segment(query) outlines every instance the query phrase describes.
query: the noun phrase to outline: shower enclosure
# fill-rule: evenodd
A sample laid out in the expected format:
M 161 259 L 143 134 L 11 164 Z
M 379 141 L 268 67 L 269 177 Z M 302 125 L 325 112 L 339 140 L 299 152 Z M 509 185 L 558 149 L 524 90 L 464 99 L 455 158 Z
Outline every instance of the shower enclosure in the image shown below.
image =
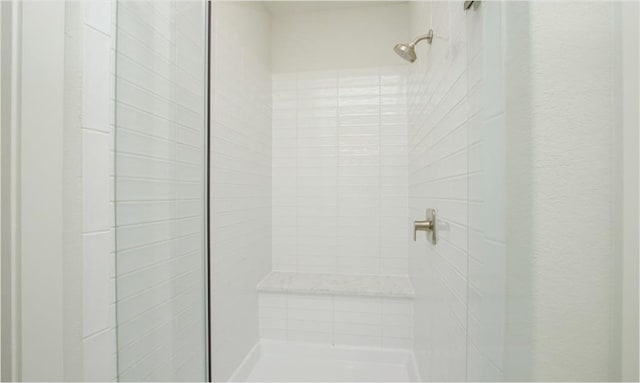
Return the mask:
M 637 218 L 629 217 L 634 189 L 624 180 L 631 158 L 617 154 L 634 138 L 634 93 L 625 87 L 633 68 L 628 30 L 638 23 L 637 5 L 617 3 L 377 1 L 293 2 L 227 1 L 117 2 L 114 30 L 114 181 L 118 379 L 130 381 L 384 381 L 617 380 L 634 374 L 627 341 L 637 327 L 625 325 L 629 286 L 637 286 L 637 276 L 622 273 L 634 241 L 622 228 L 637 227 Z

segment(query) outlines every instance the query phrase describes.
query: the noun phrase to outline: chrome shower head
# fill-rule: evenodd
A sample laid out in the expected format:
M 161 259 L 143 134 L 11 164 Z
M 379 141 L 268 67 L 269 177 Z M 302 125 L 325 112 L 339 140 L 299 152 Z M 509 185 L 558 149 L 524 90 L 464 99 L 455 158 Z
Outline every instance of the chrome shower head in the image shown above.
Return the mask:
M 429 30 L 427 34 L 419 36 L 412 42 L 408 44 L 404 43 L 399 43 L 394 47 L 394 51 L 401 57 L 411 63 L 415 62 L 417 58 L 415 51 L 415 47 L 420 41 L 425 40 L 430 44 L 432 43 L 433 39 L 433 30 Z

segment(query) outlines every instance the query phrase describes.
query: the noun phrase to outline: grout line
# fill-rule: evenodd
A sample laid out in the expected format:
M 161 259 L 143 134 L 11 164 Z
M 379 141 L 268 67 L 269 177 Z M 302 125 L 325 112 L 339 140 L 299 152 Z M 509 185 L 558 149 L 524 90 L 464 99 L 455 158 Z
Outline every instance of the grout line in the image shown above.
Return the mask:
M 382 198 L 382 167 L 383 169 L 382 160 L 382 139 L 379 138 L 382 137 L 381 131 L 382 129 L 382 119 L 381 114 L 382 104 L 382 77 L 381 70 L 378 68 L 378 138 L 379 136 L 378 145 L 378 183 L 377 187 L 378 191 L 378 199 L 377 203 L 378 215 L 378 238 L 382 238 L 382 208 L 381 204 Z M 378 272 L 382 274 L 382 262 L 380 261 L 381 253 L 380 243 L 377 247 L 378 257 Z
M 339 167 L 341 155 L 341 128 L 340 98 L 341 100 L 340 91 L 341 87 L 340 82 L 340 74 L 336 70 L 335 74 L 336 80 L 336 88 L 335 92 L 336 100 L 336 156 L 337 160 L 336 179 L 336 207 L 337 205 L 335 221 L 336 228 L 339 227 L 341 212 L 339 192 L 340 186 Z M 338 255 L 340 251 L 340 242 L 336 232 L 335 242 L 337 251 L 334 256 L 334 271 L 338 273 L 339 267 Z M 335 322 L 332 325 L 334 331 L 333 335 L 333 341 L 335 344 Z M 332 304 L 334 304 L 334 299 L 332 296 Z M 333 314 L 335 319 L 335 310 Z
M 299 167 L 299 155 L 298 151 L 299 133 L 299 116 L 298 112 L 299 102 L 299 75 L 295 74 L 295 111 L 296 153 L 295 173 L 296 187 L 295 197 L 296 199 L 296 221 L 295 230 L 296 234 L 295 270 L 299 272 L 299 256 L 300 252 L 299 239 L 299 201 L 298 199 L 300 190 L 298 173 Z M 288 319 L 287 322 L 287 339 L 289 339 L 289 332 Z M 287 298 L 287 319 L 288 317 L 288 296 Z
M 93 332 L 87 335 L 83 335 L 83 341 L 85 342 L 104 334 L 114 330 L 113 326 L 108 325 L 108 327 L 105 327 L 99 330 Z
M 109 228 L 105 229 L 96 230 L 90 231 L 83 231 L 82 234 L 87 236 L 105 234 L 110 234 L 112 229 L 110 226 Z

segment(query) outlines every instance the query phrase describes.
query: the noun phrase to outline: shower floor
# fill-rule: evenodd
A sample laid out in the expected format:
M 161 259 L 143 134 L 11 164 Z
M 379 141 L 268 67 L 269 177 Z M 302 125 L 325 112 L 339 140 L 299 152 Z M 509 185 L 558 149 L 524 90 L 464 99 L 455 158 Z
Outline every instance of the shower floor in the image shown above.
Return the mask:
M 407 350 L 396 350 L 369 348 L 336 347 L 327 345 L 262 340 L 252 351 L 230 380 L 234 381 L 261 382 L 291 381 L 304 382 L 372 382 L 376 381 L 399 382 L 419 381 L 411 352 Z

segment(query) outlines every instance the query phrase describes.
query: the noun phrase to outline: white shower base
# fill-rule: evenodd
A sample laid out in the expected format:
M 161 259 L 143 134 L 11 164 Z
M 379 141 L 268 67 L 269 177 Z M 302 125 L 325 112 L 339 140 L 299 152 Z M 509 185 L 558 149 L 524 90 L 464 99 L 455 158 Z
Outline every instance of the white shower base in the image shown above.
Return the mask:
M 232 376 L 231 381 L 262 382 L 289 382 L 293 381 L 302 382 L 371 382 L 375 381 L 398 382 L 412 382 L 420 380 L 416 370 L 413 356 L 411 351 L 373 348 L 339 347 L 306 343 L 266 340 L 262 339 L 254 348 Z

